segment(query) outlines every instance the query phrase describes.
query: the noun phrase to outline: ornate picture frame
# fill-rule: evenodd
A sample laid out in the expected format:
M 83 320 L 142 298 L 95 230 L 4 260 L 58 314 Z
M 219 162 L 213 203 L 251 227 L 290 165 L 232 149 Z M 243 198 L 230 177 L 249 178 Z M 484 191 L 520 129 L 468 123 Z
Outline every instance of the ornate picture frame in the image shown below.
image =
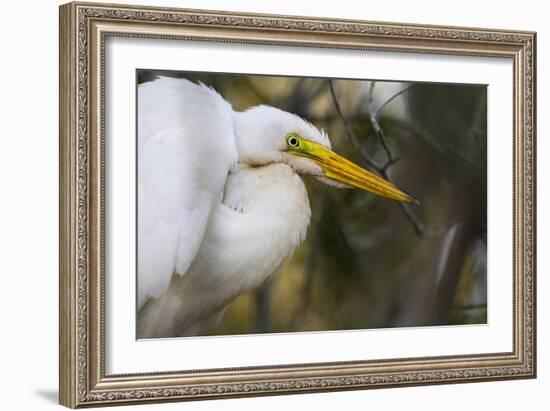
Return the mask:
M 71 408 L 135 403 L 296 393 L 528 378 L 536 377 L 536 256 L 536 107 L 536 34 L 529 32 L 320 19 L 313 18 L 84 3 L 77 2 L 60 6 L 60 403 Z M 105 312 L 106 272 L 105 187 L 105 41 L 114 37 L 214 42 L 271 46 L 326 48 L 433 55 L 468 56 L 504 59 L 513 62 L 513 78 L 509 80 L 513 90 L 513 202 L 513 330 L 511 351 L 481 354 L 359 360 L 341 362 L 299 363 L 287 365 L 271 365 L 267 357 L 263 366 L 183 370 L 110 375 L 106 373 Z

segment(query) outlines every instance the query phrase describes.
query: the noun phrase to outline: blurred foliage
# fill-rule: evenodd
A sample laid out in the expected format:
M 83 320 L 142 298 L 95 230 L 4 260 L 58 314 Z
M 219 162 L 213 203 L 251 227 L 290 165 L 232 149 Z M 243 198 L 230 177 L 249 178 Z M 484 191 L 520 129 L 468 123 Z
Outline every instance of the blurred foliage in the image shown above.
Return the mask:
M 150 81 L 160 74 L 201 82 L 214 88 L 239 111 L 258 104 L 267 104 L 298 114 L 328 132 L 335 151 L 368 168 L 368 164 L 350 140 L 345 127 L 346 121 L 363 148 L 380 164 L 387 163 L 387 154 L 373 124 L 373 113 L 385 136 L 388 148 L 400 160 L 387 167 L 387 173 L 396 184 L 417 198 L 421 204 L 410 207 L 410 211 L 421 224 L 422 232 L 416 232 L 410 219 L 396 203 L 358 190 L 339 190 L 326 186 L 314 179 L 306 179 L 312 210 L 312 219 L 306 240 L 272 280 L 257 290 L 238 298 L 230 305 L 222 322 L 211 334 L 241 334 L 255 332 L 279 332 L 437 325 L 442 324 L 478 324 L 487 322 L 486 192 L 487 140 L 486 87 L 478 85 L 386 82 L 378 81 L 332 80 L 336 96 L 331 95 L 329 79 L 232 75 L 181 72 L 161 72 L 140 70 L 137 82 Z M 336 111 L 334 97 L 339 101 L 343 117 Z

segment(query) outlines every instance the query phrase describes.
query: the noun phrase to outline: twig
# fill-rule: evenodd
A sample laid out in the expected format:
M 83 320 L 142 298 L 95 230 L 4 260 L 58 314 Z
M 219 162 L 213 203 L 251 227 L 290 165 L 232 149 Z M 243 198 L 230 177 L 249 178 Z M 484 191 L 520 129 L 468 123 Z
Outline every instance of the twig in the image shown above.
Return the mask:
M 376 110 L 375 115 L 378 119 L 381 112 L 388 104 L 401 95 L 407 92 L 414 87 L 415 87 L 419 84 L 417 83 L 405 87 L 393 95 L 387 100 Z M 372 82 L 371 85 L 372 87 Z
M 398 204 L 403 213 L 412 225 L 415 232 L 418 236 L 423 236 L 425 233 L 425 229 L 424 225 L 414 213 L 409 206 L 402 202 L 399 202 Z M 387 175 L 385 175 L 385 178 L 388 179 Z
M 386 140 L 386 137 L 384 132 L 378 121 L 377 114 L 380 111 L 374 109 L 374 90 L 376 82 L 372 81 L 369 88 L 368 107 L 369 117 L 372 125 L 387 156 L 387 161 L 384 166 L 380 171 L 384 178 L 393 183 L 392 179 L 387 170 L 390 165 L 395 163 L 395 159 L 391 150 Z M 418 236 L 423 236 L 426 234 L 426 230 L 425 226 L 416 215 L 408 204 L 399 201 L 399 206 L 406 218 L 409 220 L 413 227 L 415 232 Z
M 382 167 L 382 171 L 384 171 L 388 169 L 391 166 L 400 160 L 400 157 L 396 157 L 391 161 L 386 162 L 386 164 Z
M 399 157 L 394 157 L 392 152 L 388 144 L 383 130 L 378 121 L 377 114 L 389 101 L 385 103 L 377 110 L 374 109 L 374 90 L 376 82 L 371 82 L 369 89 L 368 102 L 368 109 L 370 122 L 387 156 L 387 160 L 382 166 L 377 162 L 367 153 L 365 149 L 359 141 L 347 119 L 345 118 L 336 95 L 333 80 L 329 80 L 330 89 L 334 105 L 340 119 L 344 125 L 347 134 L 349 138 L 365 160 L 369 164 L 387 180 L 394 184 L 394 182 L 388 172 L 388 168 L 399 160 Z M 416 234 L 421 237 L 440 235 L 442 231 L 438 228 L 428 227 L 421 221 L 408 204 L 400 202 L 398 204 L 403 214 L 411 224 Z M 411 87 L 402 90 L 391 98 L 391 100 L 402 94 Z
M 384 166 L 382 168 L 383 170 L 387 169 L 390 165 L 396 163 L 392 152 L 387 142 L 385 134 L 378 121 L 376 113 L 378 112 L 374 108 L 374 90 L 376 82 L 372 81 L 369 88 L 368 103 L 368 109 L 370 121 L 373 128 L 379 139 L 388 159 Z
M 340 105 L 338 100 L 336 96 L 333 80 L 329 80 L 330 91 L 332 96 L 333 102 L 337 112 L 345 128 L 346 134 L 357 150 L 359 151 L 366 162 L 378 171 L 380 171 L 382 167 L 374 160 L 360 143 L 351 126 L 344 116 Z

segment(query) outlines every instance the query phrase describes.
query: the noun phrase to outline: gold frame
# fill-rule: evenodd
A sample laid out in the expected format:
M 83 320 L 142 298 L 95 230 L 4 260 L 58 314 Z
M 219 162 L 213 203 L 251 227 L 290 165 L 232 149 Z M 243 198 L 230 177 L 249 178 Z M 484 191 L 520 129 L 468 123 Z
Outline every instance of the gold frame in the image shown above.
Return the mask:
M 536 220 L 535 209 L 535 96 L 536 34 L 525 32 L 309 18 L 85 3 L 70 3 L 60 7 L 60 403 L 69 407 L 96 406 L 157 401 L 182 400 L 416 385 L 536 377 L 535 285 Z M 104 375 L 104 183 L 103 76 L 105 39 L 110 36 L 121 36 L 249 43 L 265 45 L 303 46 L 496 57 L 513 59 L 514 119 L 514 343 L 512 352 L 475 355 L 314 364 L 128 375 Z

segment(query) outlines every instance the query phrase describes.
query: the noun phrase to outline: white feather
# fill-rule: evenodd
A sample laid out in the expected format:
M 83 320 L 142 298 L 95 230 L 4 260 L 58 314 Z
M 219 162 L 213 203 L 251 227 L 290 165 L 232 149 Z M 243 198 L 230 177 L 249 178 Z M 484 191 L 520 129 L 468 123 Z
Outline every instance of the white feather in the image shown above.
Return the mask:
M 298 173 L 319 175 L 321 168 L 312 162 L 286 153 L 286 134 L 295 131 L 305 138 L 330 147 L 327 135 L 295 115 L 267 106 L 258 106 L 241 113 L 236 112 L 212 89 L 183 80 L 162 78 L 139 87 L 138 106 L 138 275 L 139 337 L 155 337 L 199 334 L 217 322 L 232 299 L 264 282 L 304 239 L 310 219 L 310 209 L 306 189 Z
M 211 89 L 183 80 L 163 78 L 140 86 L 138 92 L 138 306 L 142 305 L 147 297 L 158 297 L 166 289 L 173 273 L 185 274 L 199 249 L 209 219 L 222 194 L 228 172 L 237 159 L 230 105 Z

